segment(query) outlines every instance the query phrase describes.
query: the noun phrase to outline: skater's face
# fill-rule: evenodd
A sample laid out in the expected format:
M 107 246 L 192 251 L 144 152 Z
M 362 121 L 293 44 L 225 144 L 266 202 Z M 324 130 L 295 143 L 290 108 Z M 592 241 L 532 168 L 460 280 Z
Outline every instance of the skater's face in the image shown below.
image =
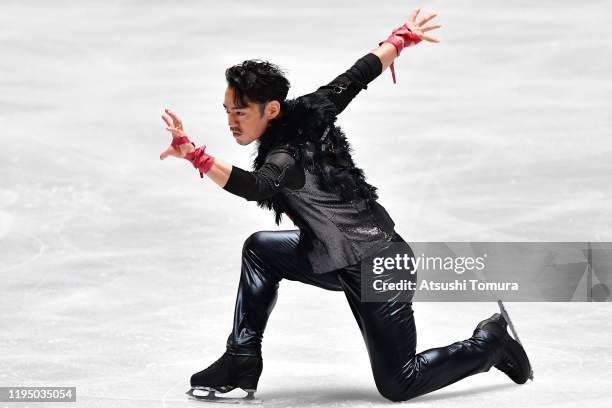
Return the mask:
M 263 105 L 248 101 L 247 106 L 236 106 L 234 99 L 234 89 L 228 86 L 225 92 L 224 103 L 223 105 L 228 116 L 228 124 L 234 138 L 239 145 L 247 145 L 260 137 L 265 131 L 268 126 L 270 121 L 275 118 L 280 114 L 280 104 L 277 100 L 270 101 Z

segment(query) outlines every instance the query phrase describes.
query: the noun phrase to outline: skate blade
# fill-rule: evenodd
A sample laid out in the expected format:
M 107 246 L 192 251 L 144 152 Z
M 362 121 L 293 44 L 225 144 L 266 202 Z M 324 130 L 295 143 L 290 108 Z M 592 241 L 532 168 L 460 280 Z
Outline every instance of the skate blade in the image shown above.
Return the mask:
M 192 389 L 193 388 L 185 392 L 189 399 L 200 401 L 218 403 L 241 404 L 262 404 L 263 401 L 254 397 L 254 391 L 247 391 L 247 396 L 243 397 L 219 397 L 215 395 L 215 391 L 211 390 Z M 194 394 L 195 391 L 205 393 L 205 395 Z
M 511 319 L 501 300 L 498 300 L 498 305 L 500 309 L 500 312 L 504 318 L 507 322 L 511 332 L 514 338 L 519 344 L 523 345 L 519 338 L 515 328 Z M 530 364 L 530 371 L 528 379 L 529 378 L 532 382 L 534 378 L 534 376 L 533 369 Z

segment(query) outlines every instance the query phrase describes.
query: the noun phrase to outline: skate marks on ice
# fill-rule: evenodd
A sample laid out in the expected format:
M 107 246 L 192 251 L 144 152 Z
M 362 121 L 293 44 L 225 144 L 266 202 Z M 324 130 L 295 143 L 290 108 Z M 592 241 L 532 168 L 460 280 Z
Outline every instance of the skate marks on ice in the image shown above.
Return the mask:
M 254 395 L 256 391 L 250 390 L 243 390 L 248 393 L 245 397 L 225 396 L 218 397 L 215 390 L 192 388 L 185 393 L 189 399 L 205 402 L 232 404 L 252 404 L 256 405 L 264 403 L 261 399 L 257 399 Z
M 2 40 L 10 57 L 0 61 L 5 78 L 0 85 L 7 130 L 0 143 L 10 153 L 17 136 L 28 146 L 18 161 L 4 161 L 0 171 L 6 215 L 0 229 L 0 275 L 4 278 L 0 338 L 0 383 L 64 381 L 79 385 L 79 406 L 107 408 L 197 406 L 184 395 L 195 352 L 202 354 L 201 344 L 217 345 L 224 340 L 233 305 L 237 268 L 223 281 L 202 266 L 177 268 L 159 254 L 176 256 L 196 241 L 196 259 L 216 266 L 238 257 L 240 240 L 221 238 L 228 246 L 218 252 L 201 227 L 183 228 L 194 216 L 214 231 L 223 231 L 229 220 L 209 216 L 214 210 L 227 214 L 234 200 L 206 182 L 202 188 L 212 199 L 197 198 L 199 210 L 181 211 L 174 202 L 197 188 L 180 178 L 193 175 L 173 163 L 156 164 L 157 142 L 167 142 L 154 117 L 162 103 L 177 104 L 199 141 L 214 143 L 235 161 L 246 153 L 223 143 L 223 115 L 193 120 L 209 105 L 216 107 L 224 85 L 222 68 L 250 57 L 264 57 L 289 69 L 293 96 L 308 91 L 355 60 L 374 35 L 395 22 L 395 8 L 406 4 L 323 2 L 287 7 L 276 1 L 256 6 L 243 2 L 190 2 L 182 8 L 168 2 L 87 4 L 71 0 L 51 3 L 10 2 L 2 16 Z M 356 156 L 376 186 L 383 188 L 383 199 L 406 239 L 434 240 L 442 237 L 520 240 L 531 239 L 610 239 L 612 219 L 608 210 L 611 190 L 606 180 L 610 143 L 599 132 L 609 128 L 610 116 L 600 113 L 610 89 L 610 65 L 609 50 L 596 42 L 609 37 L 609 24 L 583 25 L 583 18 L 608 19 L 607 2 L 595 1 L 558 7 L 552 0 L 533 4 L 526 19 L 521 2 L 449 3 L 438 10 L 449 24 L 440 48 L 415 48 L 403 59 L 398 87 L 382 76 L 343 115 L 341 122 L 352 128 Z M 538 370 L 538 381 L 519 389 L 500 372 L 483 374 L 405 404 L 444 408 L 502 406 L 606 407 L 612 350 L 605 339 L 612 331 L 608 305 L 516 304 L 511 310 Z M 261 391 L 266 406 L 389 407 L 374 387 L 360 342 L 353 354 L 346 343 L 338 344 L 346 353 L 312 365 L 313 355 L 291 353 L 291 364 L 313 368 L 310 373 L 281 372 L 278 350 L 271 352 Z M 483 305 L 454 305 L 428 304 L 416 309 L 420 349 L 462 337 Z M 330 31 L 272 39 L 260 23 L 286 21 L 289 28 L 308 18 L 318 25 L 322 19 L 342 31 L 366 15 L 372 20 L 356 29 L 345 49 L 320 50 Z M 342 338 L 348 331 L 334 329 L 333 314 L 315 329 L 312 309 L 298 308 L 315 292 L 300 290 L 287 311 L 313 330 L 299 341 L 323 347 L 320 337 Z M 236 16 L 250 36 L 248 47 L 200 46 L 229 22 L 227 15 Z M 251 214 L 270 224 L 268 216 L 245 204 L 237 205 L 233 234 L 247 238 Z M 267 340 L 291 341 L 297 337 L 285 326 Z M 182 22 L 176 31 L 162 29 L 168 12 Z M 203 324 L 194 314 L 204 308 L 209 315 L 207 330 L 193 330 Z M 392 179 L 377 161 L 383 156 L 391 168 L 401 168 Z M 174 47 L 178 60 L 168 63 L 166 47 Z M 330 59 L 306 61 L 300 55 L 319 56 L 322 51 Z M 243 45 L 243 33 L 228 33 L 234 43 Z M 57 15 L 80 24 L 56 25 Z M 387 118 L 393 118 L 392 126 L 377 131 Z M 496 37 L 485 42 L 479 37 L 483 31 Z M 284 313 L 282 307 L 274 311 L 273 323 Z M 578 28 L 585 29 L 585 38 L 572 35 Z M 162 399 L 159 392 L 178 382 Z M 178 67 L 182 75 L 166 75 Z M 517 33 L 530 39 L 516 42 Z

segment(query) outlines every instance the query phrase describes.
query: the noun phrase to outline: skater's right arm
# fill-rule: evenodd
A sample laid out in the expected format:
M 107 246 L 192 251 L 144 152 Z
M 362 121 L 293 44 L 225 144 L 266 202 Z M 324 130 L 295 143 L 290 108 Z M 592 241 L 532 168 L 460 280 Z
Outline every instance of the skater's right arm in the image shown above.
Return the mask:
M 173 136 L 172 143 L 161 153 L 160 158 L 162 160 L 170 156 L 187 159 L 199 170 L 201 178 L 205 174 L 214 182 L 225 190 L 242 197 L 249 201 L 265 199 L 272 196 L 285 187 L 294 189 L 299 188 L 304 184 L 304 173 L 296 163 L 294 150 L 287 146 L 274 148 L 267 155 L 264 163 L 258 170 L 250 172 L 230 164 L 218 158 L 210 156 L 205 151 L 206 145 L 196 148 L 183 131 L 182 121 L 171 111 L 167 108 L 162 118 L 167 125 L 167 129 Z
M 218 158 L 207 155 L 204 151 L 205 146 L 197 149 L 190 145 L 193 150 L 189 151 L 182 157 L 190 161 L 200 172 L 201 178 L 205 175 L 226 191 L 244 198 L 248 201 L 262 200 L 270 197 L 286 186 L 290 188 L 299 188 L 303 183 L 303 175 L 300 171 L 293 156 L 289 152 L 279 149 L 270 153 L 262 167 L 255 171 L 247 171 L 232 165 Z M 197 156 L 198 152 L 202 152 L 203 160 Z
M 284 187 L 295 189 L 301 187 L 304 183 L 304 174 L 297 165 L 293 154 L 288 149 L 278 148 L 271 151 L 266 158 L 265 163 L 256 171 L 247 171 L 215 158 L 214 162 L 208 171 L 203 173 L 225 190 L 249 201 L 263 200 L 276 194 Z
M 304 175 L 302 170 L 296 163 L 295 157 L 289 149 L 281 148 L 276 148 L 271 151 L 266 158 L 265 162 L 258 170 L 252 171 L 247 171 L 235 166 L 231 166 L 231 170 L 227 182 L 222 186 L 224 190 L 244 198 L 248 201 L 262 200 L 270 197 L 276 194 L 282 189 L 286 187 L 292 189 L 301 188 L 304 183 Z

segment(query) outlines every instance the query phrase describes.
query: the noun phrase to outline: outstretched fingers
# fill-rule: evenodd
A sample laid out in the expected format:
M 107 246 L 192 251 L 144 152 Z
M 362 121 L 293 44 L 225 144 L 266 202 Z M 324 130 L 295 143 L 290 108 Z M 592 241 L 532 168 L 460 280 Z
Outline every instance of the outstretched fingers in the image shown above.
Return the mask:
M 432 25 L 430 26 L 422 27 L 420 30 L 423 32 L 425 32 L 440 28 L 443 25 Z
M 423 40 L 435 43 L 439 43 L 440 41 L 439 39 L 434 37 L 423 35 L 422 35 L 419 37 Z
M 181 129 L 182 129 L 182 122 L 174 112 L 169 109 L 166 108 L 165 111 L 172 119 L 174 124 L 174 127 Z
M 174 112 L 167 108 L 163 110 L 166 112 L 160 116 L 166 125 L 166 130 L 170 132 L 173 138 L 179 138 L 185 136 L 183 129 L 182 122 Z M 171 144 L 160 154 L 160 160 L 163 160 L 170 156 L 181 157 L 181 151 Z
M 172 133 L 173 138 L 178 138 L 186 135 L 184 133 L 182 130 L 172 126 L 169 126 L 165 129 Z
M 411 14 L 409 18 L 409 21 L 414 22 L 416 22 L 416 19 L 421 9 L 419 8 L 415 8 Z
M 167 126 L 173 126 L 172 120 L 167 116 L 164 114 L 161 116 L 164 121 L 165 122 Z
M 426 17 L 422 19 L 422 20 L 417 23 L 418 26 L 421 27 L 426 23 L 436 17 L 438 15 L 435 13 L 431 13 Z

